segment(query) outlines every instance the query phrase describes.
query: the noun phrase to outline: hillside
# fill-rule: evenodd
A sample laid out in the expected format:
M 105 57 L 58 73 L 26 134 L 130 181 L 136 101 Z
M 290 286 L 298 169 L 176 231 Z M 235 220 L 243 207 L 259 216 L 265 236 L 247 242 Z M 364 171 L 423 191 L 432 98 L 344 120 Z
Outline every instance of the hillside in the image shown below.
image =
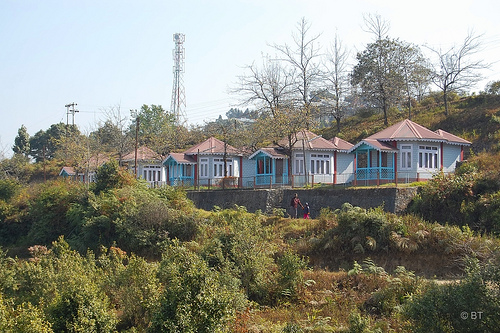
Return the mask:
M 0 332 L 250 332 L 254 333 L 327 332 L 499 332 L 500 322 L 500 174 L 498 166 L 500 98 L 479 96 L 456 100 L 449 116 L 445 118 L 439 108 L 416 108 L 413 120 L 431 129 L 440 128 L 474 141 L 468 160 L 452 175 L 439 175 L 422 186 L 419 194 L 404 214 L 390 214 L 379 208 L 366 210 L 347 203 L 337 210 L 322 209 L 317 219 L 288 219 L 279 208 L 269 215 L 247 212 L 245 207 L 207 211 L 196 209 L 183 190 L 171 187 L 149 188 L 112 163 L 100 170 L 107 174 L 88 188 L 80 183 L 61 180 L 25 185 L 8 180 L 0 180 Z M 346 118 L 343 129 L 345 139 L 355 141 L 384 127 L 380 115 Z M 403 120 L 404 114 L 392 114 L 391 121 Z M 325 129 L 324 136 L 336 134 Z
M 499 150 L 500 130 L 500 95 L 481 95 L 460 98 L 456 97 L 450 104 L 450 114 L 445 116 L 443 107 L 434 98 L 430 97 L 415 106 L 412 111 L 412 120 L 419 124 L 432 130 L 442 129 L 473 142 L 472 151 L 476 154 L 486 151 L 495 152 Z M 369 112 L 365 112 L 358 115 L 346 118 L 342 124 L 341 133 L 336 133 L 335 127 L 325 129 L 321 132 L 325 138 L 330 138 L 336 135 L 352 143 L 358 142 L 362 139 L 385 128 L 381 114 Z M 389 115 L 390 124 L 400 121 L 408 117 L 408 113 L 392 109 Z

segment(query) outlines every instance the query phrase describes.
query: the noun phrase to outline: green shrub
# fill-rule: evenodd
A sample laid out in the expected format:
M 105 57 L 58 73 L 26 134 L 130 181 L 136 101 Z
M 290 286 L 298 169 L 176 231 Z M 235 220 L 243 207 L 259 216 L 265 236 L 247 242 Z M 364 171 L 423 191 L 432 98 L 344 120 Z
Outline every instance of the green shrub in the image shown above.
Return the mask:
M 44 183 L 40 185 L 38 193 L 32 198 L 28 212 L 27 217 L 28 222 L 31 226 L 28 235 L 28 239 L 31 244 L 51 245 L 49 244 L 57 239 L 61 235 L 68 236 L 72 230 L 67 220 L 66 215 L 72 203 L 77 202 L 81 193 L 84 189 L 83 185 L 75 182 L 57 181 Z
M 136 181 L 133 175 L 119 166 L 116 160 L 113 159 L 98 168 L 96 174 L 96 181 L 93 185 L 93 189 L 97 194 L 103 191 L 107 191 L 116 188 L 121 188 L 127 185 L 133 185 Z
M 145 329 L 151 321 L 154 310 L 158 303 L 161 292 L 161 285 L 157 277 L 158 269 L 158 264 L 154 262 L 149 263 L 144 259 L 135 255 L 127 256 L 125 252 L 120 249 L 112 246 L 108 251 L 100 256 L 98 261 L 104 273 L 103 276 L 102 286 L 106 293 L 112 299 L 116 310 L 120 313 L 118 327 L 122 329 L 129 328 L 134 328 Z
M 160 264 L 159 275 L 160 281 L 165 287 L 158 308 L 154 314 L 149 332 L 226 332 L 230 320 L 234 319 L 237 310 L 242 310 L 245 305 L 245 296 L 240 293 L 238 280 L 227 274 L 209 268 L 207 264 L 196 254 L 184 247 L 180 246 L 177 242 L 173 242 L 167 249 Z
M 353 207 L 350 203 L 345 203 L 340 210 L 335 211 L 338 226 L 327 231 L 320 245 L 322 248 L 330 248 L 335 251 L 347 253 L 353 252 L 357 253 L 361 253 L 383 249 L 389 247 L 390 223 L 385 212 L 380 208 L 367 210 L 359 207 Z
M 55 332 L 51 329 L 51 325 L 44 313 L 40 308 L 35 306 L 28 302 L 15 306 L 13 301 L 9 299 L 5 299 L 0 292 L 0 332 L 17 333 L 50 333 Z
M 17 182 L 13 180 L 7 179 L 0 179 L 0 200 L 8 201 L 17 193 L 20 188 L 20 184 Z
M 34 257 L 27 261 L 19 261 L 16 267 L 16 285 L 6 290 L 6 294 L 14 295 L 20 302 L 28 302 L 42 309 L 55 332 L 114 332 L 116 325 L 116 317 L 109 300 L 102 290 L 100 283 L 103 273 L 95 266 L 95 259 L 90 254 L 87 258 L 82 257 L 75 251 L 70 250 L 68 243 L 61 238 L 53 244 L 49 251 L 44 247 L 38 246 L 31 249 Z
M 275 286 L 273 273 L 276 269 L 273 257 L 275 250 L 270 241 L 269 227 L 264 227 L 262 223 L 266 217 L 248 213 L 244 207 L 238 207 L 232 209 L 221 210 L 212 212 L 200 234 L 200 243 L 207 239 L 212 239 L 204 244 L 201 255 L 216 269 L 229 269 L 241 282 L 242 286 L 250 300 L 265 304 L 274 303 L 274 292 Z M 208 232 L 210 236 L 206 236 Z
M 285 327 L 282 329 L 282 333 L 303 333 L 304 331 L 298 324 L 294 323 L 287 323 Z
M 409 297 L 418 293 L 419 289 L 423 284 L 423 280 L 416 277 L 413 272 L 407 270 L 402 266 L 398 266 L 392 275 L 387 275 L 387 284 L 372 294 L 368 300 L 364 304 L 366 309 L 371 313 L 379 315 L 386 315 L 390 316 L 394 312 L 399 313 Z
M 295 254 L 290 252 L 286 252 L 278 257 L 276 261 L 278 266 L 278 278 L 277 280 L 281 296 L 290 299 L 296 299 L 303 284 L 303 277 L 302 270 L 307 268 L 307 261 Z
M 469 263 L 466 277 L 463 281 L 446 285 L 433 285 L 421 294 L 413 296 L 404 308 L 404 315 L 411 320 L 414 332 L 496 332 L 500 326 L 500 318 L 498 314 L 500 310 L 499 292 L 500 288 L 500 271 L 497 264 L 491 264 L 481 267 L 476 259 Z
M 443 224 L 448 222 L 457 225 L 463 225 L 467 223 L 461 210 L 462 206 L 473 200 L 474 195 L 473 191 L 474 183 L 478 176 L 476 173 L 460 173 L 445 175 L 441 173 L 435 176 L 422 187 L 421 191 L 410 206 L 408 211 L 418 214 L 428 221 L 437 221 Z

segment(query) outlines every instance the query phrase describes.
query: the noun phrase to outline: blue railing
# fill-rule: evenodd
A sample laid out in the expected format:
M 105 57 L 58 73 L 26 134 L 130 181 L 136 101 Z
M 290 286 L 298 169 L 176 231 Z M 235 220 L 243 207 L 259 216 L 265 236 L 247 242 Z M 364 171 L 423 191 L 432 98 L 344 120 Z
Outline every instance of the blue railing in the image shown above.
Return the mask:
M 356 176 L 358 180 L 372 180 L 383 179 L 387 180 L 394 179 L 394 169 L 390 167 L 377 167 L 375 168 L 358 168 L 356 171 Z
M 170 177 L 169 180 L 169 185 L 174 186 L 193 186 L 194 184 L 194 177 L 183 176 L 179 176 L 177 177 Z
M 255 180 L 256 185 L 268 185 L 272 183 L 273 184 L 288 184 L 288 179 L 289 179 L 287 175 L 278 176 L 269 174 L 264 174 L 262 175 L 256 175 Z

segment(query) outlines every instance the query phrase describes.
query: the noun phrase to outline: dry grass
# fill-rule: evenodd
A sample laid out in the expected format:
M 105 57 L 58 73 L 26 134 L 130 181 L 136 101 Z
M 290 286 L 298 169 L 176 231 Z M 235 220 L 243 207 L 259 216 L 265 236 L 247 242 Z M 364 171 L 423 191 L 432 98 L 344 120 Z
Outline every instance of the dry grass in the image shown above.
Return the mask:
M 351 277 L 345 272 L 332 272 L 325 270 L 304 271 L 304 279 L 315 282 L 304 288 L 301 293 L 300 301 L 293 304 L 285 303 L 275 307 L 260 307 L 251 311 L 248 322 L 248 332 L 280 332 L 287 323 L 295 323 L 309 332 L 332 332 L 346 329 L 349 324 L 349 314 L 363 311 L 364 305 L 370 298 L 373 293 L 388 285 L 387 277 L 380 276 L 359 274 Z M 396 318 L 379 316 L 365 313 L 363 315 L 369 319 L 373 326 L 384 327 L 383 331 L 404 332 L 402 325 Z

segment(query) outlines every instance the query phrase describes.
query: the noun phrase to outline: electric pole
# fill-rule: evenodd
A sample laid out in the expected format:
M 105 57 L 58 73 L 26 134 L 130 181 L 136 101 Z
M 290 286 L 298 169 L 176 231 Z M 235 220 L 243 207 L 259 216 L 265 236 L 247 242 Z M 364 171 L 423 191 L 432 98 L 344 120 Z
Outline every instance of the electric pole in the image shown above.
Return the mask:
M 140 123 L 140 119 L 137 115 L 136 120 L 135 141 L 135 147 L 134 162 L 135 174 L 136 180 L 138 177 L 138 173 L 137 175 L 138 169 L 137 171 L 138 153 L 138 135 Z
M 75 107 L 77 104 L 73 102 L 74 103 L 66 104 L 65 106 L 67 109 L 67 126 L 69 126 L 69 115 L 71 112 L 72 116 L 72 125 L 74 126 L 75 113 L 80 111 L 75 109 Z

